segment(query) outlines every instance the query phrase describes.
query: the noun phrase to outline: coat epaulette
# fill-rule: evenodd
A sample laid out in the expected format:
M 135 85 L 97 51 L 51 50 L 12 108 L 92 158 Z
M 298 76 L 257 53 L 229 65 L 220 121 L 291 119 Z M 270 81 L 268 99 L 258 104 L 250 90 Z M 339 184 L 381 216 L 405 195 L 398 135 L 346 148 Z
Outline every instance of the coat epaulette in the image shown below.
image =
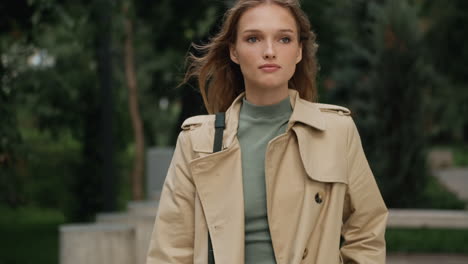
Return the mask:
M 326 112 L 335 113 L 339 115 L 351 116 L 351 112 L 348 108 L 336 105 L 328 104 L 317 103 L 318 106 L 321 112 Z
M 209 120 L 210 117 L 214 117 L 214 114 L 213 116 L 207 115 L 197 115 L 199 116 L 194 116 L 186 119 L 181 126 L 181 127 L 183 130 L 187 130 L 191 129 L 195 127 L 201 126 L 201 125 Z

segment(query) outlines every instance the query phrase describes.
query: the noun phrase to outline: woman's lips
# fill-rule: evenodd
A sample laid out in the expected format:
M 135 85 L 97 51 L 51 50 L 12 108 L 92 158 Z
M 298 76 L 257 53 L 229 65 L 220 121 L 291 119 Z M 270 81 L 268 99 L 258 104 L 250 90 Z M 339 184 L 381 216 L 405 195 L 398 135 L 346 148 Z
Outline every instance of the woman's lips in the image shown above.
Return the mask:
M 274 72 L 280 69 L 281 67 L 279 65 L 273 64 L 266 64 L 262 65 L 258 68 L 265 72 L 269 73 Z

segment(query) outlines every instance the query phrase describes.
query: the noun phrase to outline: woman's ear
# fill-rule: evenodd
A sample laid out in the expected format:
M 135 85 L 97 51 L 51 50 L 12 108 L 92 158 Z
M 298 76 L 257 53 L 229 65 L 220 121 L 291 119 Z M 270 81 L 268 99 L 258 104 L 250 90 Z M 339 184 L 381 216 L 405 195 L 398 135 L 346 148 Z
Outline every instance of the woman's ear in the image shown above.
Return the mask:
M 296 64 L 300 62 L 302 59 L 302 42 L 300 42 L 299 45 L 299 47 L 297 55 Z
M 230 48 L 230 57 L 231 59 L 234 63 L 239 64 L 239 62 L 236 49 L 235 45 L 230 45 L 229 50 Z

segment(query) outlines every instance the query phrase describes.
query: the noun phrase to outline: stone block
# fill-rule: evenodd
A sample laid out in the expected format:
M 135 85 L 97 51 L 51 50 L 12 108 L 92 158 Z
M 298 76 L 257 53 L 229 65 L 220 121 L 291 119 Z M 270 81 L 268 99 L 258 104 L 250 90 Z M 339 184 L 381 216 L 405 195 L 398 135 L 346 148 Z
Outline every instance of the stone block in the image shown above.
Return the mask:
M 390 209 L 387 225 L 389 227 L 416 228 L 437 228 L 464 229 L 468 228 L 468 211 L 456 210 L 427 210 L 405 209 Z
M 149 195 L 148 199 L 159 199 L 159 195 L 162 189 L 163 184 L 173 155 L 174 149 L 173 147 L 160 148 L 159 146 L 154 148 L 149 148 L 147 152 L 146 169 L 146 178 L 147 194 Z
M 135 221 L 134 216 L 126 212 L 122 213 L 98 213 L 96 216 L 96 222 L 104 224 L 105 223 L 113 223 L 126 224 L 133 225 Z
M 124 264 L 135 263 L 136 259 L 135 244 L 135 231 L 132 225 L 118 224 L 68 224 L 60 226 L 60 264 Z
M 153 201 L 135 201 L 128 204 L 128 213 L 101 213 L 96 216 L 96 221 L 100 223 L 121 223 L 128 224 L 134 227 L 135 233 L 135 241 L 136 263 L 144 264 L 146 260 L 147 251 L 149 247 L 157 209 L 157 202 Z
M 156 215 L 159 202 L 158 202 L 154 200 L 148 200 L 146 201 L 132 201 L 127 204 L 127 207 L 128 213 L 133 214 L 140 215 L 151 216 L 155 217 Z
M 429 152 L 428 157 L 428 163 L 430 168 L 434 170 L 435 169 L 439 169 L 443 168 L 452 167 L 454 162 L 453 161 L 453 152 L 447 149 L 434 149 Z
M 153 216 L 138 216 L 135 223 L 136 227 L 135 229 L 136 233 L 136 247 L 137 259 L 138 263 L 145 264 L 146 258 L 148 251 L 149 246 L 152 235 L 155 217 Z

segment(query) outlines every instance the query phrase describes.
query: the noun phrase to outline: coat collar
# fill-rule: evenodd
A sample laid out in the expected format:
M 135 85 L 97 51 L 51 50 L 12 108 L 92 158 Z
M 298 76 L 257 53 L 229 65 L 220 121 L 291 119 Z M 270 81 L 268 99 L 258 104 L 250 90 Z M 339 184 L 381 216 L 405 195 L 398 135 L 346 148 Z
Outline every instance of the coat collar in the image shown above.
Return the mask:
M 288 130 L 296 123 L 302 123 L 317 129 L 321 131 L 325 131 L 326 129 L 325 121 L 320 110 L 316 104 L 310 102 L 300 98 L 299 93 L 295 90 L 289 88 L 289 95 L 291 100 L 291 104 L 293 108 L 293 112 L 290 118 L 288 126 Z
M 295 90 L 289 88 L 289 95 L 293 112 L 290 118 L 287 130 L 288 131 L 297 123 L 301 123 L 309 126 L 321 131 L 326 131 L 326 126 L 325 121 L 320 110 L 317 105 L 300 98 L 299 93 Z M 242 103 L 242 99 L 245 95 L 245 91 L 236 98 L 226 112 L 226 130 L 225 145 L 229 146 L 232 142 L 237 134 L 239 119 L 239 114 Z

